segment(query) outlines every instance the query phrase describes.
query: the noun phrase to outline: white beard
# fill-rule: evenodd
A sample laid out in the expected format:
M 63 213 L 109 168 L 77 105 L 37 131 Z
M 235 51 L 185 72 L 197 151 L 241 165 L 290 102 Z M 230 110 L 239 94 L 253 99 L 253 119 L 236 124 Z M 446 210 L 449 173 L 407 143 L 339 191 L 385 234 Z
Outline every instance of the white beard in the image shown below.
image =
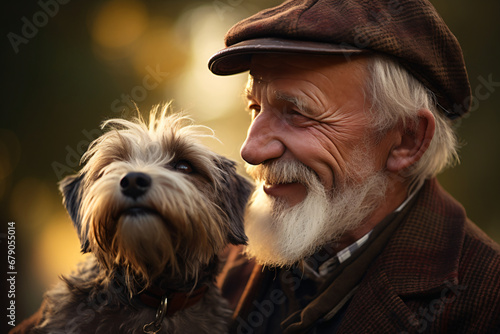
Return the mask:
M 387 186 L 387 177 L 383 172 L 363 171 L 355 174 L 364 176 L 361 184 L 357 180 L 357 184 L 351 176 L 342 186 L 330 191 L 326 190 L 315 173 L 306 166 L 299 162 L 274 162 L 266 166 L 249 166 L 248 171 L 257 181 L 257 187 L 250 201 L 245 222 L 245 231 L 248 237 L 248 244 L 246 248 L 247 255 L 256 259 L 258 263 L 270 266 L 289 266 L 306 257 L 312 255 L 323 246 L 337 242 L 346 231 L 350 231 L 362 224 L 364 220 L 383 200 Z M 262 188 L 265 181 L 274 183 L 295 182 L 301 182 L 307 187 L 306 197 L 302 202 L 290 207 L 281 200 L 267 195 Z

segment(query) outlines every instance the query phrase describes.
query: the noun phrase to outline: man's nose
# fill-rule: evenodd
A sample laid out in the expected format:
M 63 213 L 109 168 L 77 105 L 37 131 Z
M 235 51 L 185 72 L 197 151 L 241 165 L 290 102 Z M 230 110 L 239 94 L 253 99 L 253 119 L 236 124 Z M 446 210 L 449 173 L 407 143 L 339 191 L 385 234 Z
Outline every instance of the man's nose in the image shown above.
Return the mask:
M 241 156 L 248 164 L 257 165 L 269 160 L 275 159 L 281 157 L 285 151 L 285 145 L 280 138 L 279 119 L 269 112 L 261 111 L 259 115 L 254 120 L 250 126 L 247 135 L 247 137 L 241 148 Z

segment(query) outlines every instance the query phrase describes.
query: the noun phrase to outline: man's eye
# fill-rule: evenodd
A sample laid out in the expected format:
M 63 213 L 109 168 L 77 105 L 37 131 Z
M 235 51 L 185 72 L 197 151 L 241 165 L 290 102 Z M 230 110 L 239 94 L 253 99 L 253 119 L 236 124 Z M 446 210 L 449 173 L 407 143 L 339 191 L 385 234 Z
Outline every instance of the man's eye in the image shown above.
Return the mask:
M 248 110 L 252 119 L 255 119 L 256 117 L 259 113 L 261 109 L 259 105 L 255 104 L 253 104 L 248 107 Z
M 178 162 L 177 162 L 174 167 L 176 171 L 187 174 L 190 174 L 194 172 L 194 170 L 192 166 L 189 162 L 183 160 Z
M 315 124 L 316 122 L 310 118 L 297 111 L 291 110 L 288 114 L 288 119 L 290 123 L 291 124 L 302 127 L 309 126 Z

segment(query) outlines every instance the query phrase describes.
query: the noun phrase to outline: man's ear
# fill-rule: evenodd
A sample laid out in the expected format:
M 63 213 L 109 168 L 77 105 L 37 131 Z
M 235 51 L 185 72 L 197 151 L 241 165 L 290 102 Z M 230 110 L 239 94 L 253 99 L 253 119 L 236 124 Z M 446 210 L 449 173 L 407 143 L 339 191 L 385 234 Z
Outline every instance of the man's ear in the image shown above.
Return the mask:
M 396 145 L 394 145 L 389 153 L 386 165 L 387 169 L 392 172 L 398 172 L 411 166 L 418 162 L 429 146 L 434 135 L 435 127 L 435 119 L 431 112 L 427 109 L 422 109 L 418 111 L 417 125 L 413 122 L 408 123 L 405 128 L 401 128 Z

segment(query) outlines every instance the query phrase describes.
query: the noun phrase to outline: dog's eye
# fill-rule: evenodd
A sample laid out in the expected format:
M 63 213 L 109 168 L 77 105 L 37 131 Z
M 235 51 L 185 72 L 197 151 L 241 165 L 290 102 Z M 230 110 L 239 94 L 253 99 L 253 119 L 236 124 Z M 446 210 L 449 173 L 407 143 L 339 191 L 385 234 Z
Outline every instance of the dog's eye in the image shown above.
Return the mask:
M 191 174 L 194 170 L 192 166 L 189 162 L 185 161 L 180 161 L 175 164 L 174 168 L 178 171 L 182 173 L 189 174 Z

